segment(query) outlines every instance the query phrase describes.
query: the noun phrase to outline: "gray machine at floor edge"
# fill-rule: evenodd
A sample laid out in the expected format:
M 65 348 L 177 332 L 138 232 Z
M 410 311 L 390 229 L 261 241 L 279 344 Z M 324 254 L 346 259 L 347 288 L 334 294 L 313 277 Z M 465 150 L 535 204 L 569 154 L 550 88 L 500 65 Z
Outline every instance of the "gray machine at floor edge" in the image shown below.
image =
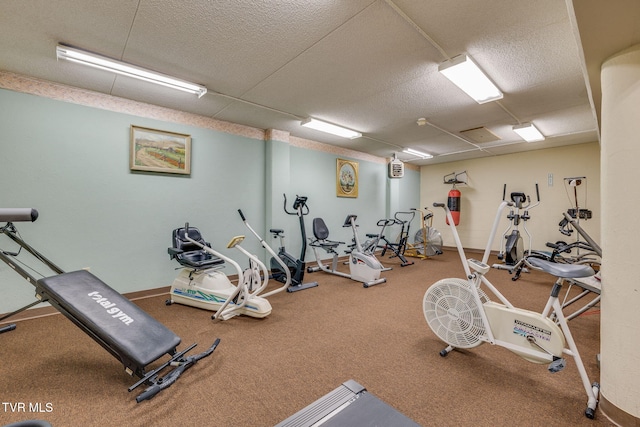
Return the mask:
M 274 427 L 309 427 L 313 426 L 336 427 L 342 427 L 346 426 L 355 427 L 421 427 L 417 423 L 373 395 L 367 392 L 366 388 L 353 380 L 348 380 L 337 388 L 278 424 Z

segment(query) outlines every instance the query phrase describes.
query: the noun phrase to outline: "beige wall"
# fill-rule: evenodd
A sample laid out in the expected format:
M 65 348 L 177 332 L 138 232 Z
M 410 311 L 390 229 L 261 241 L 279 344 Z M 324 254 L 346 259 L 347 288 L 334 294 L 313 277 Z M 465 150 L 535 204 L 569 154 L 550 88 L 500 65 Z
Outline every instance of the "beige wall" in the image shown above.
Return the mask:
M 626 419 L 606 404 L 607 411 L 615 414 L 621 425 L 639 425 L 640 413 L 640 341 L 639 324 L 640 290 L 635 252 L 640 231 L 640 223 L 632 217 L 639 202 L 636 179 L 640 146 L 638 142 L 640 106 L 640 45 L 636 45 L 607 60 L 602 67 L 602 187 L 603 192 L 602 205 L 604 222 L 602 239 L 603 255 L 602 269 L 601 338 L 601 397 L 633 418 Z
M 421 207 L 428 207 L 434 211 L 434 227 L 442 233 L 445 246 L 455 246 L 449 227 L 444 222 L 444 210 L 432 208 L 433 202 L 446 202 L 451 185 L 443 184 L 443 177 L 453 172 L 467 171 L 468 183 L 457 187 L 462 193 L 461 219 L 458 230 L 464 248 L 484 249 L 499 205 L 502 199 L 503 187 L 507 183 L 507 198 L 511 191 L 523 192 L 535 200 L 535 182 L 539 185 L 541 204 L 530 211 L 531 218 L 526 225 L 533 238 L 533 249 L 544 249 L 547 241 L 571 241 L 576 240 L 559 234 L 558 225 L 564 211 L 573 205 L 573 189 L 565 185 L 564 178 L 580 176 L 588 177 L 578 189 L 578 202 L 587 208 L 593 210 L 593 218 L 580 223 L 596 241 L 600 242 L 600 148 L 598 142 L 590 143 L 479 159 L 421 167 Z M 492 250 L 499 250 L 503 233 L 509 224 L 504 210 Z M 548 185 L 548 174 L 553 174 L 553 185 Z M 521 225 L 520 232 L 525 235 Z M 528 245 L 526 237 L 524 243 Z

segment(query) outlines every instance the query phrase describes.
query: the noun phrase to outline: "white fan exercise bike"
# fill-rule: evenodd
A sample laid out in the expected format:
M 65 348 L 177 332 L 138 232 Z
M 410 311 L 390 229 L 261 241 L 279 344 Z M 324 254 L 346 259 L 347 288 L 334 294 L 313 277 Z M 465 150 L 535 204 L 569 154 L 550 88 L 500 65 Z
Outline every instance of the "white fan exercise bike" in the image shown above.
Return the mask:
M 434 203 L 434 207 L 444 208 L 464 268 L 467 279 L 448 278 L 440 280 L 429 287 L 423 299 L 423 309 L 425 318 L 432 331 L 449 346 L 439 353 L 443 357 L 456 348 L 472 348 L 486 342 L 506 348 L 530 362 L 542 364 L 549 363 L 549 372 L 558 372 L 565 367 L 564 355 L 573 356 L 588 398 L 586 417 L 594 419 L 600 384 L 590 382 L 558 298 L 564 279 L 592 276 L 594 272 L 588 265 L 560 264 L 531 257 L 525 261 L 532 268 L 544 271 L 557 277 L 546 305 L 541 313 L 514 307 L 484 275 L 492 268 L 487 264 L 493 242 L 503 209 L 513 202 L 503 201 L 499 207 L 482 260 L 467 259 L 451 214 L 446 204 Z M 482 284 L 500 301 L 494 303 L 481 288 Z

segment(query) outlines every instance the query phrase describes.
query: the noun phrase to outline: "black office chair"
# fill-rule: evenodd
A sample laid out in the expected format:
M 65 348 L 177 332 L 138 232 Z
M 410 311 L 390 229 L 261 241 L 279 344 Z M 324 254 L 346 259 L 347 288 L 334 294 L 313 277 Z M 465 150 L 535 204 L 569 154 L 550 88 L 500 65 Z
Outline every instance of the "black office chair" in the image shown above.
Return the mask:
M 171 259 L 175 259 L 182 266 L 196 270 L 207 269 L 225 263 L 222 259 L 207 252 L 199 246 L 189 241 L 185 237 L 186 227 L 181 227 L 172 231 L 172 241 L 173 247 L 167 249 Z M 188 237 L 204 246 L 211 247 L 210 243 L 206 242 L 197 228 L 193 227 L 188 227 Z

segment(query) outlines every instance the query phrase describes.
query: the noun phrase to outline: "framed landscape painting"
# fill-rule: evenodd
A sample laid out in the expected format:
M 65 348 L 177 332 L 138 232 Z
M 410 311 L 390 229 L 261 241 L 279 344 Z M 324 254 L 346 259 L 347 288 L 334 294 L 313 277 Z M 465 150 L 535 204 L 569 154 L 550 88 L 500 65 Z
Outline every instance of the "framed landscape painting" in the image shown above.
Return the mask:
M 175 174 L 190 174 L 191 140 L 190 135 L 183 134 L 141 127 L 131 125 L 130 152 L 130 170 L 155 172 Z

